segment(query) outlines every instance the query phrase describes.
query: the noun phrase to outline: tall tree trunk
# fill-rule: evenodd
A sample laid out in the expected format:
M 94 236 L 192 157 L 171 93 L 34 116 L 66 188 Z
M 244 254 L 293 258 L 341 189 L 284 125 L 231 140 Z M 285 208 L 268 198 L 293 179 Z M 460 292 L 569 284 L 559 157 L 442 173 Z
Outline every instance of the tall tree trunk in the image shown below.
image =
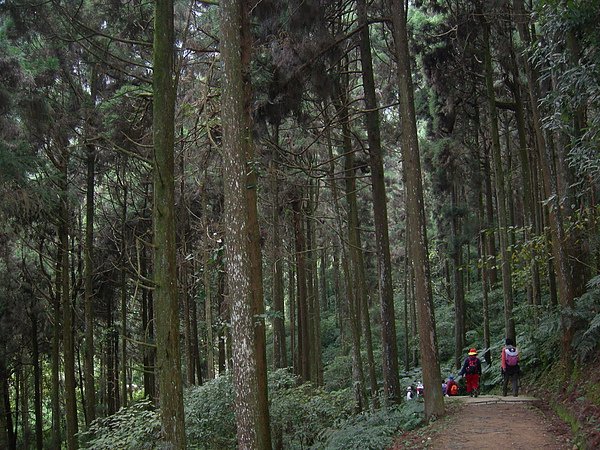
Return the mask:
M 252 138 L 253 121 L 252 114 L 253 93 L 249 82 L 245 82 L 240 86 L 244 88 L 238 94 L 243 92 L 243 116 L 239 118 L 244 121 L 244 138 L 241 142 L 244 148 L 247 167 L 246 174 L 246 195 L 250 245 L 249 249 L 250 253 L 252 301 L 252 311 L 254 326 L 254 342 L 256 354 L 257 386 L 259 414 L 256 420 L 258 442 L 271 446 L 267 375 L 266 338 L 264 293 L 262 267 L 261 239 L 257 205 L 258 177 L 255 161 L 255 148 Z M 249 73 L 251 65 L 252 39 L 250 28 L 250 18 L 253 8 L 247 0 L 241 0 L 240 32 L 241 70 L 238 74 L 244 81 L 252 78 Z M 232 67 L 235 71 L 239 69 Z
M 303 214 L 302 199 L 302 195 L 298 195 L 292 203 L 295 243 L 297 292 L 296 301 L 297 316 L 298 374 L 302 377 L 303 381 L 310 381 L 310 377 L 309 336 L 307 286 L 306 263 L 306 252 L 305 235 L 302 218 Z
M 455 310 L 455 366 L 458 370 L 460 366 L 466 339 L 465 318 L 466 313 L 465 308 L 464 287 L 462 265 L 462 247 L 459 242 L 460 238 L 460 227 L 459 218 L 455 212 L 451 219 L 451 249 L 453 284 L 454 289 L 453 295 Z M 457 188 L 454 183 L 451 187 L 451 201 L 454 212 L 456 211 L 458 203 L 457 196 Z
M 484 69 L 485 73 L 486 96 L 489 110 L 492 145 L 492 153 L 494 169 L 497 200 L 498 220 L 500 243 L 504 303 L 505 329 L 506 336 L 514 340 L 516 337 L 513 310 L 512 273 L 511 268 L 511 253 L 508 240 L 508 231 L 507 202 L 502 158 L 498 126 L 498 114 L 496 105 L 490 43 L 489 42 L 490 26 L 481 9 L 480 14 L 483 30 Z
M 63 316 L 62 330 L 63 336 L 64 375 L 65 399 L 65 410 L 67 441 L 67 449 L 72 450 L 78 448 L 78 443 L 76 435 L 78 431 L 76 394 L 75 365 L 74 328 L 74 320 L 73 307 L 71 299 L 69 272 L 69 226 L 70 220 L 68 194 L 68 171 L 69 151 L 65 142 L 62 147 L 61 172 L 61 198 L 58 230 L 59 244 L 61 248 L 61 300 Z
M 296 341 L 296 284 L 294 268 L 294 264 L 290 262 L 288 264 L 288 294 L 289 302 L 290 344 L 290 354 L 292 369 L 293 374 L 299 374 L 298 355 Z
M 319 291 L 319 283 L 317 258 L 318 254 L 315 221 L 314 215 L 318 207 L 317 203 L 319 186 L 317 180 L 312 180 L 309 184 L 308 208 L 307 223 L 306 229 L 307 233 L 308 262 L 309 270 L 307 271 L 309 276 L 307 282 L 308 286 L 310 336 L 311 378 L 315 385 L 319 386 L 323 386 L 323 368 L 321 346 L 321 339 Z
M 152 291 L 148 289 L 144 288 L 142 292 L 141 301 L 142 323 L 143 349 L 143 374 L 144 396 L 153 401 L 156 397 L 155 387 L 154 366 L 155 366 L 154 359 L 155 354 L 154 335 L 153 302 Z M 148 275 L 147 251 L 145 245 L 142 249 L 138 248 L 137 251 L 140 255 L 140 271 L 142 276 L 147 277 Z M 139 246 L 139 242 L 135 245 Z
M 357 10 L 361 32 L 360 46 L 362 74 L 365 95 L 366 117 L 366 123 L 369 147 L 369 158 L 371 173 L 374 224 L 375 228 L 378 279 L 381 309 L 381 321 L 384 393 L 387 402 L 395 403 L 401 400 L 401 396 L 398 374 L 398 352 L 397 348 L 393 285 L 389 242 L 387 204 L 379 123 L 379 118 L 375 93 L 375 83 L 373 73 L 369 28 L 367 24 L 366 4 L 365 0 L 359 0 L 357 4 Z
M 60 384 L 59 380 L 60 364 L 60 352 L 61 320 L 60 306 L 61 296 L 61 285 L 62 287 L 61 276 L 62 247 L 58 246 L 57 250 L 56 265 L 55 271 L 56 275 L 55 286 L 56 291 L 53 296 L 53 321 L 51 357 L 51 399 L 52 421 L 52 429 L 51 448 L 61 448 L 62 441 L 61 424 L 60 395 Z
M 87 154 L 86 159 L 86 218 L 84 252 L 84 337 L 85 341 L 84 352 L 84 376 L 86 417 L 86 425 L 90 424 L 96 417 L 96 399 L 94 369 L 94 301 L 92 281 L 93 273 L 94 225 L 95 171 L 96 149 L 91 140 L 86 143 Z M 89 115 L 87 119 L 88 131 L 91 139 L 92 132 L 91 127 L 93 119 L 93 106 L 96 100 L 98 79 L 96 65 L 92 68 L 90 104 L 88 108 Z
M 43 450 L 43 426 L 42 403 L 42 382 L 40 356 L 38 338 L 38 318 L 33 314 L 31 315 L 32 335 L 32 358 L 34 381 L 34 404 L 35 426 L 36 450 Z
M 225 223 L 229 224 L 226 245 L 228 260 L 228 284 L 231 301 L 232 345 L 234 365 L 234 383 L 236 390 L 235 411 L 236 415 L 238 446 L 243 448 L 271 449 L 267 394 L 264 320 L 255 325 L 256 318 L 264 310 L 258 221 L 256 205 L 256 172 L 248 164 L 254 158 L 250 107 L 251 93 L 246 82 L 251 50 L 248 5 L 243 0 L 226 0 L 221 3 L 221 51 L 225 73 L 222 96 L 225 203 Z
M 154 24 L 153 119 L 154 164 L 154 211 L 153 215 L 154 247 L 154 296 L 156 315 L 157 370 L 159 387 L 161 422 L 164 439 L 168 448 L 177 449 L 186 449 L 186 443 L 183 404 L 183 395 L 179 335 L 179 313 L 176 260 L 174 178 L 174 125 L 175 87 L 174 52 L 174 21 L 173 0 L 156 0 Z
M 287 367 L 285 327 L 283 264 L 282 240 L 280 230 L 280 208 L 279 193 L 279 182 L 277 174 L 277 150 L 274 148 L 273 160 L 270 166 L 271 187 L 273 199 L 272 214 L 273 233 L 272 238 L 272 254 L 271 258 L 272 276 L 272 294 L 273 310 L 276 315 L 273 319 L 273 364 L 274 368 Z M 275 125 L 275 143 L 278 144 L 278 125 Z
M 179 161 L 179 173 L 181 178 L 179 185 L 179 197 L 178 220 L 182 225 L 183 231 L 181 235 L 179 247 L 180 247 L 181 261 L 179 265 L 180 289 L 182 297 L 183 308 L 184 338 L 184 346 L 186 366 L 186 370 L 185 379 L 189 385 L 194 385 L 196 370 L 195 364 L 194 339 L 192 328 L 193 317 L 191 304 L 193 301 L 190 294 L 189 278 L 190 262 L 187 257 L 189 250 L 186 236 L 189 232 L 190 228 L 186 192 L 186 175 L 185 171 L 186 163 L 186 156 L 183 148 L 180 148 L 181 153 Z
M 406 182 L 408 227 L 411 238 L 410 254 L 413 262 L 415 285 L 415 292 L 418 309 L 418 318 L 421 356 L 423 371 L 423 380 L 425 392 L 425 415 L 427 419 L 444 414 L 444 401 L 440 387 L 440 371 L 430 277 L 422 182 L 416 123 L 406 24 L 406 17 L 403 0 L 391 0 L 391 6 L 393 22 L 393 34 L 395 45 L 400 103 L 400 115 L 402 119 L 402 145 L 403 167 Z
M 120 384 L 121 392 L 121 406 L 126 408 L 127 404 L 128 385 L 127 376 L 127 298 L 128 294 L 127 289 L 127 273 L 126 266 L 127 256 L 126 235 L 128 188 L 125 178 L 126 174 L 126 157 L 123 163 L 122 183 L 123 201 L 121 215 L 121 242 L 120 293 L 120 311 L 121 315 L 120 320 L 121 330 L 120 339 L 121 337 L 120 360 L 120 374 L 121 380 Z
M 204 235 L 203 258 L 203 276 L 204 298 L 204 315 L 206 331 L 206 351 L 207 371 L 206 376 L 209 381 L 215 378 L 215 352 L 214 328 L 213 311 L 211 285 L 210 267 L 210 249 L 209 245 L 210 233 L 208 215 L 208 207 L 207 186 L 205 181 L 202 188 L 202 211 Z M 205 172 L 205 178 L 208 176 Z
M 30 364 L 26 363 L 18 369 L 20 385 L 20 401 L 21 405 L 20 409 L 21 421 L 20 428 L 21 426 L 21 447 L 24 449 L 30 449 L 31 435 L 29 399 L 30 399 L 29 390 L 28 369 Z
M 0 402 L 0 448 L 4 448 L 8 450 L 16 450 L 16 437 L 14 429 L 11 407 L 11 402 L 9 388 L 9 376 L 5 361 L 3 358 L 0 362 L 0 393 L 1 397 Z M 2 353 L 6 354 L 5 347 Z
M 333 102 L 341 121 L 344 162 L 345 196 L 347 207 L 348 254 L 346 255 L 345 245 L 340 239 L 340 246 L 342 253 L 342 268 L 346 290 L 344 309 L 341 313 L 343 325 L 346 317 L 349 325 L 351 341 L 353 386 L 357 412 L 365 408 L 365 384 L 361 348 L 360 324 L 356 309 L 358 295 L 354 282 L 359 276 L 361 269 L 358 259 L 359 242 L 358 209 L 356 194 L 356 175 L 350 128 L 349 115 L 347 103 L 347 82 L 345 78 L 343 87 L 337 82 Z M 341 211 L 338 200 L 337 187 L 332 146 L 329 142 L 330 176 L 339 236 L 344 236 Z

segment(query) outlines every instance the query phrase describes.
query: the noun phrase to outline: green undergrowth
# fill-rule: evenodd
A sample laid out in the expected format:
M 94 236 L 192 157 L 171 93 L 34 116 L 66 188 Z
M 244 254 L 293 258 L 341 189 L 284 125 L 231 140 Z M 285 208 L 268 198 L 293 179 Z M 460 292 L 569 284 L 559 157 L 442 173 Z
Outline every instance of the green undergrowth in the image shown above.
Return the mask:
M 269 392 L 271 428 L 275 448 L 278 440 L 284 449 L 379 449 L 389 447 L 399 433 L 412 429 L 423 422 L 423 402 L 416 401 L 356 414 L 351 389 L 326 390 L 307 383 L 299 384 L 297 377 L 283 369 L 269 374 Z M 185 390 L 184 401 L 187 443 L 187 449 L 204 450 L 236 449 L 236 431 L 234 409 L 234 391 L 231 376 L 221 376 L 215 380 Z M 144 400 L 120 410 L 114 415 L 96 420 L 87 430 L 79 434 L 80 448 L 99 450 L 118 449 L 152 450 L 161 448 L 160 414 L 149 401 Z

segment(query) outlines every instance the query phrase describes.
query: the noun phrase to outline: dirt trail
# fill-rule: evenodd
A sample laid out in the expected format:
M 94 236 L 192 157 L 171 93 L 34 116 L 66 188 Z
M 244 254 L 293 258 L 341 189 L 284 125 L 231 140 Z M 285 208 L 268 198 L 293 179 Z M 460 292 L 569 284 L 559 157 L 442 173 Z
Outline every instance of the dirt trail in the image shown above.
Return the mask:
M 405 436 L 397 441 L 394 449 L 423 448 L 444 450 L 461 449 L 523 449 L 564 450 L 573 448 L 570 431 L 566 425 L 550 412 L 539 409 L 540 403 L 529 397 L 511 397 L 481 396 L 477 398 L 462 397 L 448 401 L 449 413 L 446 417 L 414 435 Z

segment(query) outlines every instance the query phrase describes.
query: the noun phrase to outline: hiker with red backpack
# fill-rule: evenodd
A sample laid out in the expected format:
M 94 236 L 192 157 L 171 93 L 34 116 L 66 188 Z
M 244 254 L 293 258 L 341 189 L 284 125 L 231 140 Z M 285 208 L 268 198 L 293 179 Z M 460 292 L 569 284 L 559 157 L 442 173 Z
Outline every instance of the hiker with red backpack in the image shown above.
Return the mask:
M 457 383 L 452 375 L 450 375 L 446 386 L 446 396 L 457 396 L 458 394 L 459 388 Z
M 512 381 L 512 390 L 513 396 L 517 397 L 518 395 L 519 386 L 518 379 L 520 371 L 519 364 L 519 355 L 514 342 L 511 338 L 506 338 L 506 345 L 502 348 L 501 361 L 501 368 L 503 379 L 503 396 L 507 396 L 508 385 L 509 381 Z
M 472 397 L 477 397 L 479 394 L 479 379 L 482 372 L 480 359 L 477 356 L 477 351 L 475 348 L 471 348 L 468 353 L 468 356 L 465 360 L 459 375 L 466 375 L 466 389 L 468 394 Z

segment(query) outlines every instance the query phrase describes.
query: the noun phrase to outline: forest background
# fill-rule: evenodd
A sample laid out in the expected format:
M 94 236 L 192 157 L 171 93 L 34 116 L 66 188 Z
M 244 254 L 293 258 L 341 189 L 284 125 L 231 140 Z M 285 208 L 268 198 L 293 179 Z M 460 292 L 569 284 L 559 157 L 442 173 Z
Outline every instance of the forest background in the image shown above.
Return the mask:
M 599 145 L 600 115 L 600 5 L 594 0 L 433 1 L 365 0 L 95 2 L 2 0 L 0 4 L 0 391 L 0 448 L 272 448 L 386 448 L 400 431 L 445 414 L 439 383 L 456 370 L 469 347 L 476 347 L 484 362 L 483 390 L 495 390 L 500 380 L 498 354 L 505 337 L 516 338 L 527 379 L 544 385 L 557 410 L 584 431 L 594 422 L 569 410 L 574 403 L 589 413 L 600 405 L 598 350 L 600 339 Z M 421 378 L 425 385 L 425 402 L 402 402 L 405 388 Z

